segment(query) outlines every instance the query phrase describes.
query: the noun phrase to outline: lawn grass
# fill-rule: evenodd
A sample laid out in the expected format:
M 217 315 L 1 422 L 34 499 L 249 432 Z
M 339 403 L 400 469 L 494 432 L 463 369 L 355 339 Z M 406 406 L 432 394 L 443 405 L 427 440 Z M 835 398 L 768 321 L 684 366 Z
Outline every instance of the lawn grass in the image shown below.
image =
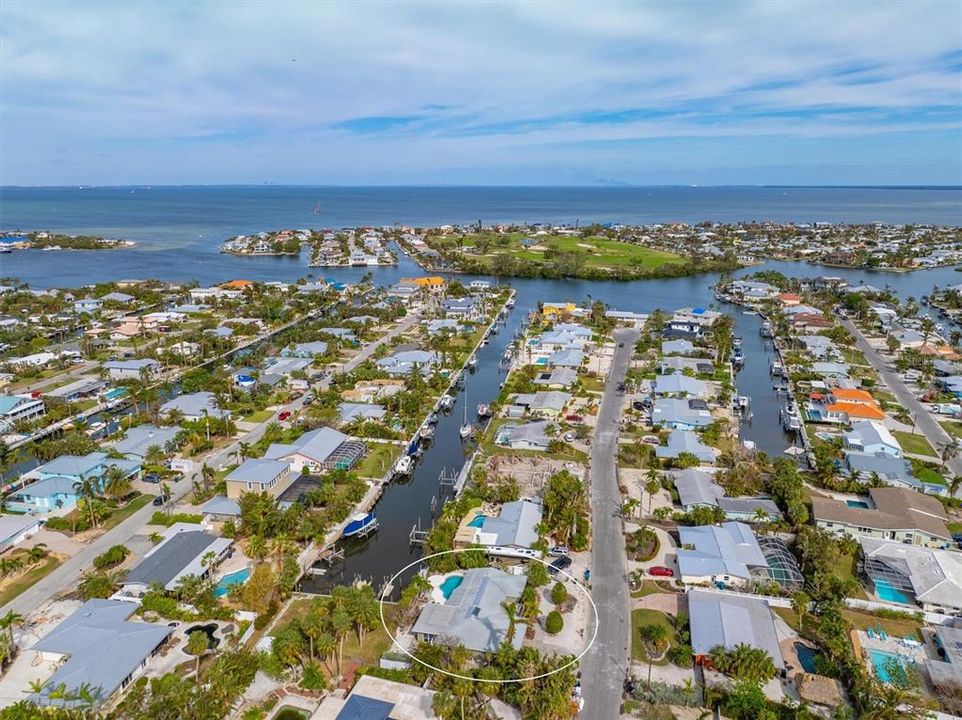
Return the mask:
M 962 422 L 954 421 L 941 421 L 940 424 L 947 433 L 954 437 L 962 439 Z
M 923 624 L 913 618 L 900 619 L 882 618 L 867 612 L 844 608 L 841 612 L 844 618 L 855 627 L 861 630 L 874 629 L 880 625 L 891 636 L 900 638 L 911 637 L 923 641 L 920 630 Z
M 868 600 L 868 596 L 858 581 L 857 572 L 857 557 L 855 553 L 851 555 L 843 555 L 840 559 L 836 571 L 837 576 L 842 579 L 850 579 L 855 580 L 859 589 L 855 597 Z
M 603 380 L 597 377 L 583 376 L 580 380 L 583 388 L 588 391 L 602 393 L 604 389 L 605 384 Z
M 946 480 L 940 473 L 933 469 L 925 466 L 917 462 L 913 464 L 913 472 L 918 480 L 927 483 L 941 485 L 946 485 Z
M 947 522 L 946 525 L 947 529 L 952 533 L 962 533 L 962 522 Z
M 367 478 L 381 478 L 391 467 L 402 452 L 402 447 L 391 443 L 370 443 L 368 452 L 356 469 L 357 476 Z
M 273 411 L 264 409 L 266 410 L 258 411 L 250 415 L 243 418 L 243 422 L 254 423 L 258 424 L 267 421 L 274 415 Z
M 631 598 L 638 599 L 650 595 L 670 592 L 654 581 L 646 579 L 642 581 L 641 587 L 637 590 L 630 593 Z
M 903 431 L 893 431 L 893 435 L 896 437 L 904 452 L 911 454 L 930 456 L 937 457 L 936 453 L 923 435 L 919 434 L 915 434 Z
M 667 615 L 659 611 L 651 609 L 634 609 L 631 614 L 631 648 L 632 658 L 641 662 L 648 663 L 648 657 L 640 636 L 640 628 L 645 625 L 652 624 L 664 625 L 668 631 L 671 645 L 674 645 L 675 632 Z M 668 665 L 667 657 L 651 662 L 655 665 Z
M 143 494 L 132 499 L 123 507 L 113 511 L 111 514 L 100 526 L 105 531 L 115 527 L 152 501 L 153 497 L 147 494 Z
M 48 555 L 45 559 L 30 569 L 22 576 L 5 588 L 0 594 L 0 606 L 5 605 L 32 586 L 59 566 L 62 560 L 52 555 Z

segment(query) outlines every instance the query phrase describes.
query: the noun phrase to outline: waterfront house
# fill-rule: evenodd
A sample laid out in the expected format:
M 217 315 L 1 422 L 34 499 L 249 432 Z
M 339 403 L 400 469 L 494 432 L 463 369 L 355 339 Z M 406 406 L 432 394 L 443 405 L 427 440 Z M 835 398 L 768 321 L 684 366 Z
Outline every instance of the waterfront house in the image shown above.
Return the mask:
M 708 584 L 722 586 L 746 587 L 754 580 L 768 578 L 768 562 L 752 529 L 744 523 L 730 521 L 717 525 L 688 527 L 683 525 L 678 528 L 680 543 L 677 553 L 677 559 L 681 580 L 687 584 Z
M 691 341 L 684 339 L 675 339 L 673 340 L 664 340 L 661 344 L 661 351 L 663 355 L 675 355 L 690 356 L 695 350 L 695 346 Z
M 390 397 L 402 391 L 405 386 L 404 380 L 396 379 L 375 379 L 367 381 L 358 381 L 353 388 L 346 389 L 341 392 L 341 396 L 344 400 L 353 402 L 370 403 Z
M 208 417 L 221 418 L 228 418 L 231 412 L 218 408 L 214 393 L 202 391 L 189 394 L 180 395 L 161 405 L 160 413 L 163 417 L 174 411 L 179 411 L 182 415 L 183 419 L 187 421 L 195 421 L 204 419 Z
M 132 359 L 130 360 L 114 360 L 105 362 L 103 366 L 107 373 L 109 378 L 116 380 L 129 379 L 140 380 L 144 377 L 151 379 L 161 371 L 161 365 L 157 360 L 151 359 Z
M 350 344 L 355 344 L 357 341 L 357 337 L 355 332 L 349 328 L 337 327 L 329 327 L 317 330 L 317 333 L 323 335 L 328 335 Z
M 547 429 L 552 425 L 547 421 L 542 420 L 523 424 L 505 423 L 498 427 L 495 436 L 495 443 L 500 446 L 508 447 L 513 450 L 525 450 L 546 451 L 552 439 L 547 433 Z
M 889 430 L 880 422 L 868 420 L 854 422 L 850 430 L 843 432 L 843 447 L 849 450 L 873 455 L 886 454 L 898 458 L 902 457 L 902 451 L 901 446 Z
M 721 317 L 721 313 L 703 308 L 686 308 L 676 311 L 666 325 L 665 330 L 679 337 L 701 337 L 705 335 L 715 320 Z
M 691 430 L 710 425 L 714 420 L 711 413 L 704 405 L 703 401 L 685 399 L 660 397 L 655 400 L 652 413 L 652 424 L 672 429 Z
M 104 302 L 108 302 L 122 305 L 126 305 L 135 300 L 134 296 L 120 292 L 112 292 L 105 295 L 100 299 Z
M 56 670 L 44 683 L 41 690 L 26 696 L 29 702 L 40 705 L 63 707 L 83 707 L 82 700 L 65 700 L 64 696 L 87 689 L 93 694 L 95 707 L 106 703 L 144 673 L 152 657 L 158 654 L 175 628 L 163 623 L 130 622 L 128 618 L 139 608 L 135 603 L 98 599 L 87 601 L 34 644 L 29 650 L 37 653 L 41 662 L 55 665 Z M 53 695 L 56 689 L 62 694 Z
M 341 423 L 349 423 L 360 420 L 365 421 L 370 420 L 379 421 L 384 419 L 387 410 L 381 405 L 365 403 L 360 403 L 342 402 L 337 407 L 339 418 Z
M 534 384 L 544 386 L 551 390 L 560 390 L 567 389 L 577 381 L 578 377 L 577 371 L 570 368 L 563 367 L 555 368 L 548 372 L 544 372 L 537 374 L 533 380 Z
M 665 396 L 685 398 L 692 397 L 706 400 L 711 393 L 707 382 L 679 373 L 667 375 L 657 375 L 654 381 L 653 388 L 655 396 Z
M 166 452 L 173 449 L 179 431 L 178 427 L 161 427 L 151 424 L 145 424 L 130 428 L 124 434 L 123 438 L 113 443 L 109 447 L 125 456 L 142 461 L 146 455 L 150 447 L 155 446 L 159 447 Z
M 85 377 L 44 393 L 48 397 L 57 398 L 66 402 L 71 402 L 93 397 L 105 387 L 106 383 L 98 378 L 94 377 Z
M 685 513 L 697 507 L 717 507 L 723 511 L 727 520 L 746 522 L 758 522 L 760 513 L 762 521 L 771 522 L 781 520 L 783 516 L 775 503 L 770 498 L 756 497 L 728 497 L 724 488 L 717 484 L 711 474 L 692 468 L 674 473 L 673 480 L 679 495 L 679 502 Z
M 443 333 L 456 334 L 466 330 L 468 328 L 456 320 L 448 318 L 443 319 L 434 319 L 424 322 L 424 326 L 428 335 L 438 335 Z
M 516 394 L 511 402 L 512 406 L 522 408 L 533 417 L 542 417 L 555 418 L 562 414 L 566 406 L 571 399 L 571 395 L 567 392 L 548 390 L 550 391 L 541 391 L 531 394 Z
M 924 490 L 924 484 L 914 476 L 912 466 L 907 460 L 885 453 L 871 454 L 848 451 L 844 453 L 844 469 L 850 473 L 854 473 L 862 482 L 869 482 L 876 478 L 889 485 L 905 487 L 918 490 Z
M 841 424 L 847 424 L 854 420 L 884 420 L 885 414 L 878 403 L 871 394 L 864 390 L 836 387 L 825 393 L 811 393 L 806 404 L 806 410 L 809 420 L 815 422 Z
M 827 360 L 831 359 L 840 360 L 842 356 L 835 343 L 828 337 L 821 335 L 806 335 L 797 339 L 805 348 L 808 353 L 816 360 Z
M 503 503 L 496 516 L 480 512 L 475 508 L 469 511 L 456 532 L 454 540 L 454 548 L 464 548 L 479 545 L 484 546 L 488 554 L 498 555 L 500 550 L 507 549 L 511 551 L 530 548 L 538 542 L 539 538 L 537 527 L 542 519 L 542 508 L 540 504 L 527 499 Z
M 582 351 L 575 349 L 565 349 L 550 354 L 546 359 L 544 364 L 551 368 L 565 367 L 570 368 L 578 368 L 583 364 L 585 355 Z
M 670 432 L 665 445 L 655 446 L 656 457 L 663 459 L 677 459 L 682 453 L 694 455 L 701 463 L 713 464 L 721 452 L 716 449 L 703 443 L 697 434 L 689 430 L 675 429 Z
M 824 379 L 849 379 L 850 368 L 849 364 L 842 362 L 834 362 L 818 361 L 812 363 L 811 368 L 812 372 Z
M 203 525 L 177 522 L 163 531 L 161 542 L 149 549 L 141 561 L 128 572 L 122 582 L 123 593 L 138 598 L 148 591 L 155 582 L 168 591 L 175 591 L 181 579 L 188 576 L 209 577 L 217 566 L 227 555 L 233 544 L 233 540 L 208 533 Z
M 907 604 L 917 603 L 925 612 L 953 615 L 962 614 L 962 553 L 867 537 L 859 537 L 862 554 L 861 568 L 863 573 L 873 583 L 876 594 L 882 599 L 892 602 Z
M 80 314 L 84 313 L 93 314 L 99 311 L 103 304 L 101 300 L 96 298 L 83 298 L 85 299 L 76 300 L 73 304 L 73 309 L 75 313 Z
M 503 603 L 518 601 L 527 582 L 525 575 L 514 575 L 491 567 L 464 570 L 461 582 L 443 603 L 431 602 L 423 608 L 411 631 L 417 640 L 444 643 L 454 640 L 473 652 L 494 653 L 505 640 L 516 649 L 521 647 L 524 635 L 523 627 L 510 621 Z M 509 629 L 514 632 L 509 636 Z
M 943 505 L 939 500 L 907 488 L 899 487 L 869 487 L 867 499 L 854 502 L 815 495 L 811 497 L 813 518 L 816 526 L 838 536 L 867 537 L 889 540 L 935 548 L 949 548 L 953 543 L 951 533 L 946 526 L 947 517 Z
M 550 319 L 564 318 L 572 315 L 579 308 L 573 303 L 556 303 L 544 302 L 541 307 L 541 313 L 543 317 Z
M 44 400 L 38 398 L 34 398 L 28 395 L 0 395 L 0 433 L 8 432 L 18 421 L 30 421 L 43 416 L 46 412 Z
M 714 366 L 711 360 L 706 359 L 674 356 L 664 358 L 660 361 L 659 368 L 659 372 L 664 375 L 679 373 L 690 372 L 702 375 L 714 375 Z
M 711 668 L 710 653 L 719 646 L 731 650 L 742 643 L 764 651 L 770 656 L 776 669 L 782 669 L 784 665 L 771 609 L 764 599 L 728 593 L 711 592 L 691 587 L 687 592 L 692 652 L 697 665 Z
M 390 356 L 378 359 L 376 363 L 378 368 L 392 375 L 408 375 L 417 367 L 422 374 L 429 374 L 433 368 L 439 365 L 440 357 L 438 353 L 432 351 L 418 350 L 406 350 L 397 352 Z
M 425 688 L 369 675 L 362 675 L 355 683 L 346 697 L 330 694 L 326 696 L 312 716 L 312 720 L 440 720 L 440 716 L 436 715 L 433 709 L 435 691 Z M 387 667 L 382 657 L 381 667 Z
M 443 301 L 442 305 L 444 314 L 449 318 L 455 318 L 475 322 L 483 319 L 482 306 L 479 298 L 475 296 L 467 296 L 460 298 L 449 298 Z
M 270 460 L 281 460 L 291 464 L 292 472 L 301 473 L 305 466 L 312 473 L 330 469 L 350 469 L 365 455 L 366 447 L 363 442 L 351 440 L 349 436 L 329 427 L 322 427 L 306 433 L 290 444 L 272 443 L 267 450 L 263 458 Z
M 321 341 L 314 341 L 310 342 L 300 343 L 282 350 L 281 355 L 288 358 L 310 359 L 324 355 L 328 349 L 328 343 Z

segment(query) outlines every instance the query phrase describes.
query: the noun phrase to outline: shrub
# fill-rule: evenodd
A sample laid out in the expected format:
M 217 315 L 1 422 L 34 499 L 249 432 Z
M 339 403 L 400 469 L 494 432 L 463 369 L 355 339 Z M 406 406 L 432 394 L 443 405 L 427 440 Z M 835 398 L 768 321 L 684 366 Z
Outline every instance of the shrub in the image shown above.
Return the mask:
M 300 685 L 304 689 L 316 691 L 325 689 L 327 685 L 325 677 L 316 663 L 310 663 L 304 667 L 303 674 Z
M 692 648 L 686 644 L 681 644 L 670 647 L 667 653 L 667 658 L 674 664 L 680 667 L 688 668 L 692 666 L 693 660 Z
M 552 588 L 550 597 L 553 604 L 560 605 L 567 599 L 568 594 L 564 585 L 560 582 L 556 582 Z
M 527 573 L 527 577 L 529 584 L 538 587 L 545 585 L 549 582 L 549 578 L 546 566 L 539 562 L 534 562 L 529 565 Z
M 115 545 L 94 559 L 93 564 L 96 569 L 102 569 L 119 564 L 124 561 L 130 552 L 126 546 L 122 545 Z
M 177 513 L 169 515 L 161 511 L 155 511 L 151 517 L 150 524 L 161 525 L 169 527 L 178 522 L 183 523 L 197 524 L 201 523 L 203 518 L 201 514 Z
M 545 629 L 549 634 L 556 634 L 563 629 L 564 623 L 562 616 L 557 610 L 553 610 L 546 616 Z

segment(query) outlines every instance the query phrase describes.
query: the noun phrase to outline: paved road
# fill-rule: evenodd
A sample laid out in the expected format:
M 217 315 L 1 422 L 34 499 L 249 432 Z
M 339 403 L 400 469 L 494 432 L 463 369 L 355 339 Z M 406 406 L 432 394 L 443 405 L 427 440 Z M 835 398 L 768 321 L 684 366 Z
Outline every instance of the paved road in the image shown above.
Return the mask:
M 854 337 L 857 345 L 873 368 L 878 372 L 883 381 L 894 394 L 901 405 L 906 408 L 915 420 L 917 428 L 922 432 L 935 451 L 940 453 L 942 445 L 955 441 L 933 417 L 920 400 L 908 389 L 895 368 L 885 360 L 875 348 L 871 346 L 860 330 L 850 319 L 840 317 L 840 322 Z M 958 457 L 946 464 L 954 474 L 962 474 L 962 457 Z
M 46 601 L 61 592 L 76 587 L 82 572 L 90 567 L 94 558 L 114 545 L 124 544 L 144 526 L 157 508 L 150 504 L 78 551 L 55 570 L 0 609 L 0 616 L 10 610 L 26 615 L 36 610 Z M 223 449 L 215 451 L 203 460 L 211 467 L 217 468 L 234 462 L 241 441 L 251 444 L 255 443 L 262 437 L 268 425 L 277 418 L 272 416 Z M 395 328 L 377 341 L 367 345 L 353 358 L 342 366 L 337 372 L 349 372 L 372 355 L 378 347 L 407 330 L 420 319 L 416 316 L 406 318 Z M 196 475 L 171 486 L 174 504 L 191 490 Z M 284 407 L 292 413 L 303 408 L 303 397 Z M 325 389 L 330 381 L 326 379 L 317 385 Z
M 591 720 L 609 720 L 619 716 L 623 685 L 630 653 L 630 602 L 627 579 L 627 562 L 621 513 L 621 498 L 618 485 L 616 459 L 622 400 L 617 390 L 618 385 L 624 381 L 631 353 L 639 333 L 633 330 L 617 330 L 613 338 L 624 347 L 616 347 L 600 408 L 590 456 L 590 497 L 592 517 L 592 596 L 598 609 L 599 623 L 596 641 L 582 661 L 582 683 L 586 702 L 581 717 Z

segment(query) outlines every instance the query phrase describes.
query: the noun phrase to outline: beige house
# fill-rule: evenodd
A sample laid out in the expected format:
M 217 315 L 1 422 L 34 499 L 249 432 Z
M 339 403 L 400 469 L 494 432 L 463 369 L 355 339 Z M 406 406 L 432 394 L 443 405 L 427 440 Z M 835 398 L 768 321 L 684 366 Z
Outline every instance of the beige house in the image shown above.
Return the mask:
M 267 459 L 247 459 L 225 478 L 228 498 L 239 498 L 243 492 L 266 492 L 276 497 L 289 485 L 292 469 L 290 462 Z
M 951 534 L 945 524 L 946 516 L 942 503 L 934 498 L 907 488 L 889 487 L 870 488 L 866 507 L 854 507 L 842 500 L 816 496 L 812 497 L 813 518 L 817 526 L 834 534 L 889 540 L 932 548 L 948 548 L 952 543 Z

